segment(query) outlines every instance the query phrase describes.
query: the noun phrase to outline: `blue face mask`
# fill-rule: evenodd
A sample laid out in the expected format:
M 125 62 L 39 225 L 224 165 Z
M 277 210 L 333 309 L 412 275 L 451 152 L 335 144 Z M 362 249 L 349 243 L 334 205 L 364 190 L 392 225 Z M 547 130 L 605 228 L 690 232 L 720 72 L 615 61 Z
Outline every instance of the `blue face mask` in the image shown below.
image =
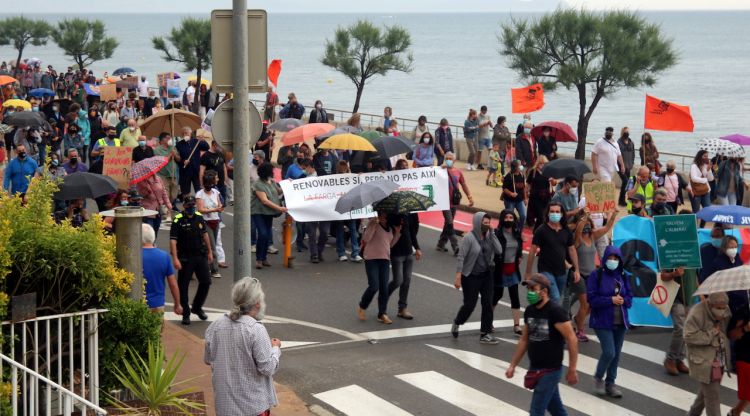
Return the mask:
M 145 147 L 146 145 L 146 141 L 138 141 L 139 146 L 141 147 Z
M 714 247 L 719 248 L 721 244 L 722 240 L 723 239 L 717 238 L 713 238 L 711 241 L 711 243 Z
M 619 260 L 613 259 L 607 259 L 605 263 L 607 268 L 612 271 L 616 270 L 619 265 Z
M 550 213 L 549 216 L 550 221 L 553 223 L 559 223 L 562 218 L 562 214 L 560 213 Z
M 450 168 L 451 167 L 453 166 L 453 160 L 446 160 L 445 162 L 446 166 Z
M 524 132 L 525 134 L 529 134 L 531 131 L 532 130 L 528 128 L 524 128 Z

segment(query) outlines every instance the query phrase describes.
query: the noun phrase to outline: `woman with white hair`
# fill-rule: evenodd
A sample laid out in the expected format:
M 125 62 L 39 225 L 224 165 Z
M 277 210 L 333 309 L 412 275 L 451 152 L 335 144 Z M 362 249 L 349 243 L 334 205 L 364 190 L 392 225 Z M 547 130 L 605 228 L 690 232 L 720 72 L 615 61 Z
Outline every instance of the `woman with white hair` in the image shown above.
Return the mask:
M 266 305 L 260 281 L 255 278 L 245 277 L 233 285 L 231 294 L 233 305 L 231 311 L 209 325 L 205 334 L 204 362 L 212 367 L 212 381 L 215 398 L 215 411 L 217 415 L 229 416 L 264 415 L 270 414 L 270 408 L 278 404 L 272 377 L 279 369 L 281 350 L 281 341 L 275 338 L 271 339 L 266 329 L 260 322 L 265 314 Z

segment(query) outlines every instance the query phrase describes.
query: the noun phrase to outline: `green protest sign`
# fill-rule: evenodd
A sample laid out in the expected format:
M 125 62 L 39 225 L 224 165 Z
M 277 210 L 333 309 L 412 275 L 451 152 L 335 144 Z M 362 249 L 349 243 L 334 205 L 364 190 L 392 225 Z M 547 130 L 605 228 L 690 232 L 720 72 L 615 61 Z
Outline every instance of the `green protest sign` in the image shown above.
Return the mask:
M 663 216 L 654 216 L 653 221 L 655 230 L 659 269 L 661 270 L 679 267 L 690 268 L 701 268 L 701 262 L 695 215 L 665 215 Z

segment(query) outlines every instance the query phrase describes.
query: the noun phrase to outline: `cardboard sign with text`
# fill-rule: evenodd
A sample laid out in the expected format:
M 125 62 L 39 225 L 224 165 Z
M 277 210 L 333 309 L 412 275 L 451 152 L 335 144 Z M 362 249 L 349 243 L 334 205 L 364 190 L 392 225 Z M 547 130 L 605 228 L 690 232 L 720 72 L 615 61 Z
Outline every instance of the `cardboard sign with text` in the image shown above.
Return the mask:
M 165 73 L 157 73 L 157 83 L 159 90 L 159 97 L 167 97 L 167 87 L 168 81 L 174 79 L 174 72 L 169 72 Z
M 100 100 L 104 102 L 117 99 L 117 93 L 116 88 L 117 88 L 115 84 L 106 84 L 99 86 L 100 96 Z
M 615 186 L 612 182 L 588 182 L 583 184 L 583 193 L 586 198 L 586 205 L 589 211 L 593 213 L 598 212 L 610 212 L 616 209 L 617 192 Z
M 108 146 L 104 148 L 103 174 L 109 176 L 117 182 L 120 188 L 129 189 L 130 174 L 130 170 L 132 162 L 132 148 L 128 147 L 120 147 Z

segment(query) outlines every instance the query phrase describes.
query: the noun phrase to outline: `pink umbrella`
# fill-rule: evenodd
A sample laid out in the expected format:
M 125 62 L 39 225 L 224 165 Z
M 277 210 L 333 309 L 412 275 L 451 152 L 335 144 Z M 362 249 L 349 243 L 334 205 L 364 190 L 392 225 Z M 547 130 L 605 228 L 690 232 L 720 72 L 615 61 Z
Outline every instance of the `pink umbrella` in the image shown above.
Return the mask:
M 147 179 L 155 174 L 169 163 L 169 158 L 162 156 L 155 156 L 140 161 L 132 165 L 130 173 L 131 178 L 130 185 L 134 185 Z
M 542 130 L 546 127 L 551 129 L 550 137 L 554 138 L 558 142 L 577 142 L 577 137 L 570 125 L 564 123 L 555 121 L 547 121 L 536 125 L 531 132 L 532 137 L 538 137 L 542 136 Z
M 723 140 L 725 140 L 738 144 L 742 146 L 750 146 L 750 137 L 739 134 L 733 134 L 726 136 L 720 138 Z

